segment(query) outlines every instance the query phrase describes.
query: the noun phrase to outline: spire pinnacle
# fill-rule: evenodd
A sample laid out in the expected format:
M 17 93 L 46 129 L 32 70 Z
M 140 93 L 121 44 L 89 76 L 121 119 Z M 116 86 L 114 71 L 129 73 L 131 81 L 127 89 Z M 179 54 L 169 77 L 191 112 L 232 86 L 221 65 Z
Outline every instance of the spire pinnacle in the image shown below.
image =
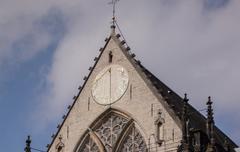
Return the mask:
M 182 130 L 183 134 L 182 137 L 182 141 L 183 151 L 185 152 L 189 152 L 190 150 L 190 136 L 189 131 L 190 133 L 189 126 L 189 121 L 188 106 L 188 102 L 189 100 L 186 93 L 185 92 L 183 101 L 182 114 Z
M 208 100 L 206 104 L 207 104 L 207 120 L 206 124 L 207 134 L 209 139 L 209 143 L 207 148 L 207 152 L 215 152 L 215 147 L 214 149 L 215 144 L 214 131 L 214 123 L 213 110 L 212 105 L 213 103 L 210 96 L 209 95 Z

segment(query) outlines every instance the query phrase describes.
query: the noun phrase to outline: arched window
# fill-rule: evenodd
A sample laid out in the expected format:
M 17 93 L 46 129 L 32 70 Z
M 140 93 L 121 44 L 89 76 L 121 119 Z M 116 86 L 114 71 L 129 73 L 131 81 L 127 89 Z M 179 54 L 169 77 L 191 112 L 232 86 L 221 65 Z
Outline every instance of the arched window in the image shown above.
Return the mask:
M 147 148 L 146 143 L 135 122 L 129 117 L 124 114 L 119 112 L 119 111 L 111 109 L 108 110 L 108 111 L 103 114 L 91 125 L 89 129 L 81 139 L 78 146 L 75 151 L 76 152 L 147 152 Z
M 97 142 L 94 142 L 92 138 L 91 139 L 90 135 L 89 135 L 85 138 L 80 151 L 78 152 L 82 151 L 80 152 L 100 152 L 100 150 L 96 143 Z

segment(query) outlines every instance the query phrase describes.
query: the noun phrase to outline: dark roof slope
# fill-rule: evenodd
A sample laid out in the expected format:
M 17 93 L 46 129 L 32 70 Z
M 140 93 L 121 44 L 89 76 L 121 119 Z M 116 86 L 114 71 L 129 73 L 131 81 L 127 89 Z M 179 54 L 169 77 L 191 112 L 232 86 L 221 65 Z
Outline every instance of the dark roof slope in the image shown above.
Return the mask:
M 181 119 L 181 113 L 183 106 L 183 99 L 155 76 L 148 70 L 139 62 L 138 61 L 139 66 L 143 69 L 142 70 L 146 75 L 152 83 L 159 91 L 159 92 L 164 98 L 169 105 L 178 117 Z M 198 129 L 205 133 L 206 133 L 206 118 L 198 111 L 189 104 L 188 103 L 188 107 L 190 123 L 191 128 L 196 129 Z M 230 146 L 232 148 L 237 148 L 238 146 L 226 135 L 217 127 L 215 125 L 215 135 L 216 143 L 219 145 L 223 146 L 226 141 Z

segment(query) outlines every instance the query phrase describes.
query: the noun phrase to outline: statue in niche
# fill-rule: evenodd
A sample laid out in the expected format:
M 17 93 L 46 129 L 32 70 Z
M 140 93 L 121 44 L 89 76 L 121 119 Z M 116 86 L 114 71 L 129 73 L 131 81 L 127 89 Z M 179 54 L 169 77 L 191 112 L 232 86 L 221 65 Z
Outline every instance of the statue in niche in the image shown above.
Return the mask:
M 155 124 L 155 133 L 156 143 L 160 146 L 161 146 L 164 140 L 163 137 L 164 136 L 163 133 L 164 133 L 163 130 L 163 124 L 165 121 L 163 117 L 162 116 L 162 112 L 159 108 L 157 115 L 157 117 L 154 124 Z
M 64 143 L 62 141 L 62 136 L 60 135 L 58 139 L 59 141 L 57 145 L 56 144 L 56 148 L 57 152 L 64 152 Z

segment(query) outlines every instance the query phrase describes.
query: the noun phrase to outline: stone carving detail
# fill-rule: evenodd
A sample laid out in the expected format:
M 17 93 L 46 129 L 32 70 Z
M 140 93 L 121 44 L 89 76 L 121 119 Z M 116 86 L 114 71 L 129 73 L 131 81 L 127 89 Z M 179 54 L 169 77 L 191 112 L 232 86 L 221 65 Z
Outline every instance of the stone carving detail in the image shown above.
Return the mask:
M 62 138 L 61 134 L 58 138 L 59 141 L 57 145 L 56 144 L 56 148 L 57 152 L 63 152 L 64 150 L 64 143 L 62 142 Z
M 100 152 L 99 148 L 95 142 L 89 137 L 88 136 L 85 140 L 85 141 L 82 148 L 77 152 Z
M 122 146 L 120 151 L 123 152 L 147 152 L 147 147 L 145 142 L 142 136 L 138 130 L 134 127 L 132 127 L 129 133 L 125 139 Z
M 164 141 L 162 135 L 163 137 L 163 124 L 165 121 L 162 116 L 162 113 L 160 109 L 158 111 L 157 117 L 154 124 L 155 124 L 155 133 L 156 143 L 160 145 L 162 145 L 163 141 Z
M 103 122 L 95 131 L 97 135 L 101 140 L 104 145 L 107 152 L 112 152 L 112 150 L 119 136 L 123 129 L 126 125 L 128 121 L 126 118 L 120 116 L 115 114 L 111 114 L 110 117 L 109 117 L 103 121 Z

